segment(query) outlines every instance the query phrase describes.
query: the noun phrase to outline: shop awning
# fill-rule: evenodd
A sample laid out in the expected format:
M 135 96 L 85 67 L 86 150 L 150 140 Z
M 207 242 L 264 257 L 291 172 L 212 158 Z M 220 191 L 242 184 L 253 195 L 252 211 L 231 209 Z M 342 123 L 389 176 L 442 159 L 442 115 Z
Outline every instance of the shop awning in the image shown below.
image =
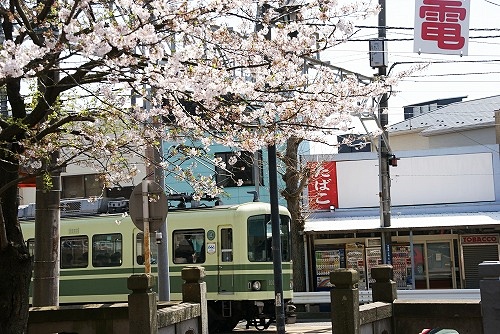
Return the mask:
M 475 213 L 443 214 L 409 215 L 395 215 L 391 216 L 391 226 L 386 228 L 380 227 L 380 216 L 325 218 L 316 219 L 312 218 L 306 220 L 304 230 L 306 232 L 320 232 L 365 231 L 398 230 L 405 230 L 451 228 L 466 228 L 485 227 L 497 225 L 500 226 L 500 212 L 477 212 Z

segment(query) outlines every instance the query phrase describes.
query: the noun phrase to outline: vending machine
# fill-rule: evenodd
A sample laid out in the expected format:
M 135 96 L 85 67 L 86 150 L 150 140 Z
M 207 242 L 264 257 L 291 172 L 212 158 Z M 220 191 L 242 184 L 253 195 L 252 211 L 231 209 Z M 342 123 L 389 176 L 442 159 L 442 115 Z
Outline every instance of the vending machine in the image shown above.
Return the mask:
M 382 264 L 382 255 L 381 248 L 380 246 L 378 247 L 372 247 L 366 248 L 366 254 L 367 274 L 368 288 L 371 288 L 371 284 L 375 282 L 375 281 L 371 276 L 371 269 L 375 266 Z
M 410 247 L 409 245 L 400 245 L 394 244 L 392 247 L 392 258 L 393 274 L 393 278 L 397 285 L 397 289 L 406 289 L 411 287 L 411 278 L 412 270 L 411 266 Z
M 367 285 L 365 267 L 365 249 L 364 244 L 358 243 L 350 243 L 346 245 L 346 268 L 351 268 L 356 269 L 359 273 L 360 279 L 357 287 L 361 290 L 367 290 Z
M 332 286 L 330 282 L 330 272 L 338 268 L 345 268 L 345 254 L 344 249 L 331 249 L 329 250 L 319 250 L 315 251 L 316 271 L 316 285 L 317 291 L 325 290 L 329 290 Z

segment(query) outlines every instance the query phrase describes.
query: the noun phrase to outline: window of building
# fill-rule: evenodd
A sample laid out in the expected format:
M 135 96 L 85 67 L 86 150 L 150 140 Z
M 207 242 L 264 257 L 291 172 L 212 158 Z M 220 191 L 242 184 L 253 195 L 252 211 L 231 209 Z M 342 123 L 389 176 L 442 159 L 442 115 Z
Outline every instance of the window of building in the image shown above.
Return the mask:
M 192 230 L 179 230 L 173 231 L 172 237 L 173 245 L 174 263 L 178 264 L 185 263 L 205 263 L 205 231 L 201 229 L 194 229 Z
M 102 195 L 103 189 L 103 182 L 101 176 L 98 174 L 88 174 L 84 175 L 78 175 L 62 176 L 62 198 L 87 198 L 93 196 L 98 196 Z
M 92 238 L 92 265 L 95 267 L 104 267 L 121 266 L 122 262 L 122 235 L 118 233 L 112 234 L 106 234 L 94 235 Z
M 256 152 L 257 160 L 255 162 L 255 156 L 252 152 L 243 151 L 241 152 L 226 152 L 216 153 L 214 157 L 221 159 L 221 162 L 225 163 L 226 167 L 225 169 L 216 167 L 216 181 L 218 186 L 226 187 L 247 186 L 255 185 L 256 182 L 254 170 L 258 168 L 259 185 L 264 185 L 263 180 L 262 153 L 261 151 Z
M 361 136 L 357 135 L 340 135 L 342 136 L 337 136 L 337 140 L 339 144 L 338 153 L 346 153 L 367 152 L 371 152 L 371 143 L 367 141 L 367 139 Z
M 71 268 L 84 268 L 88 266 L 88 236 L 72 236 L 70 237 L 61 237 L 60 242 L 60 268 L 64 269 Z

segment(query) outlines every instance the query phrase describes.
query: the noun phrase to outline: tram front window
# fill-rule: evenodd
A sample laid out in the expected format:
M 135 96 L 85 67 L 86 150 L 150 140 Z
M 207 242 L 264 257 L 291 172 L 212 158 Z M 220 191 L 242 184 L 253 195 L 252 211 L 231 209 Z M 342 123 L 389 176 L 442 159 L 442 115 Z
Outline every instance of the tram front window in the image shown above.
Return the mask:
M 252 262 L 268 262 L 273 260 L 272 253 L 272 232 L 271 215 L 256 215 L 248 218 L 248 259 Z M 281 247 L 282 261 L 286 262 L 290 260 L 290 247 L 289 228 L 290 218 L 280 214 L 280 231 Z

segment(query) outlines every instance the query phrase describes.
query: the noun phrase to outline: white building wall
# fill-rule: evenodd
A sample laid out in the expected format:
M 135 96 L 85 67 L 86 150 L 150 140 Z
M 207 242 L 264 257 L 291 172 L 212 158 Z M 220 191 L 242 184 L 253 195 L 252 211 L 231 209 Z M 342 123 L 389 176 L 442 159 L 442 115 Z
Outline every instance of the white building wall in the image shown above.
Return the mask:
M 465 154 L 413 157 L 407 157 L 399 159 L 397 167 L 390 167 L 391 185 L 391 205 L 439 204 L 469 202 L 495 201 L 494 179 L 492 153 L 472 153 Z M 339 202 L 339 208 L 374 207 L 379 205 L 379 173 L 378 160 L 357 160 L 355 161 L 337 161 L 337 186 Z
M 358 160 L 354 161 L 337 161 L 337 184 L 339 208 L 370 207 L 379 206 L 379 167 L 378 160 Z
M 417 133 L 412 132 L 412 133 L 401 134 L 395 135 L 391 135 L 389 140 L 391 149 L 394 151 L 407 150 L 411 149 L 412 150 L 418 150 L 429 149 L 430 146 L 428 137 L 424 137 Z
M 26 187 L 22 188 L 19 188 L 19 197 L 20 205 L 26 205 L 30 203 L 35 203 L 36 193 L 36 188 L 34 187 Z
M 431 204 L 488 201 L 495 201 L 492 157 L 491 153 L 472 154 L 418 157 L 400 159 L 396 168 L 391 168 L 391 204 L 396 205 Z
M 433 149 L 434 148 L 459 147 L 468 146 L 484 145 L 488 145 L 495 144 L 496 135 L 495 132 L 495 127 L 491 127 L 487 128 L 477 129 L 466 131 L 462 130 L 457 132 L 440 135 L 436 135 L 428 138 L 429 142 L 429 148 Z M 391 144 L 392 147 L 392 141 Z
M 491 126 L 492 127 L 468 130 L 461 129 L 455 132 L 451 132 L 439 134 L 434 133 L 430 136 L 423 135 L 419 132 L 411 132 L 390 134 L 390 146 L 393 151 L 402 151 L 413 150 L 432 149 L 470 146 L 485 145 L 490 145 L 495 144 L 496 136 L 495 127 Z

